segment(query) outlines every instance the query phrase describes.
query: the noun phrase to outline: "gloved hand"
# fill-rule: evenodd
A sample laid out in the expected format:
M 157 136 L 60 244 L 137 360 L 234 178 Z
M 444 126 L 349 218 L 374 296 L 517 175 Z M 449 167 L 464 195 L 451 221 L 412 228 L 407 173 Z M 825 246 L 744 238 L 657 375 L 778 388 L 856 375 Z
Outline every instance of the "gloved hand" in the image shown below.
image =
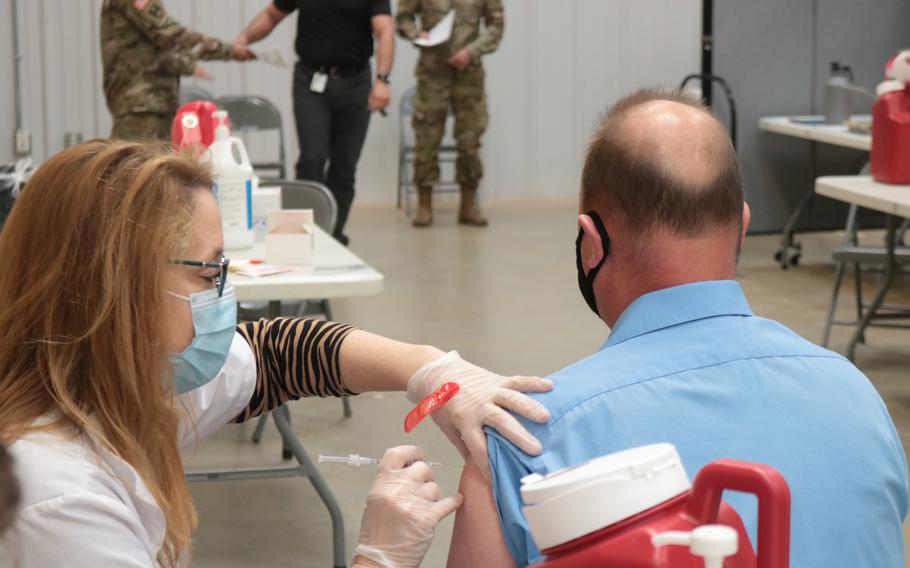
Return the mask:
M 452 351 L 420 368 L 408 381 L 407 396 L 412 403 L 417 404 L 446 382 L 459 383 L 460 390 L 450 401 L 432 413 L 433 419 L 466 460 L 470 457 L 489 481 L 490 476 L 485 435 L 482 430 L 484 426 L 492 427 L 526 453 L 537 456 L 541 451 L 540 442 L 528 432 L 514 417 L 503 409 L 508 409 L 532 421 L 543 423 L 549 420 L 549 412 L 543 405 L 527 396 L 522 392 L 547 392 L 553 388 L 552 382 L 543 378 L 517 376 L 509 377 L 500 376 L 463 360 L 456 351 Z
M 437 523 L 461 506 L 464 497 L 460 494 L 442 499 L 440 489 L 433 479 L 433 472 L 429 465 L 422 461 L 423 455 L 421 448 L 413 446 L 399 446 L 386 451 L 380 463 L 377 478 L 368 496 L 359 538 L 355 551 L 355 565 L 377 565 L 389 568 L 419 568 L 435 534 Z M 373 562 L 358 562 L 358 556 Z

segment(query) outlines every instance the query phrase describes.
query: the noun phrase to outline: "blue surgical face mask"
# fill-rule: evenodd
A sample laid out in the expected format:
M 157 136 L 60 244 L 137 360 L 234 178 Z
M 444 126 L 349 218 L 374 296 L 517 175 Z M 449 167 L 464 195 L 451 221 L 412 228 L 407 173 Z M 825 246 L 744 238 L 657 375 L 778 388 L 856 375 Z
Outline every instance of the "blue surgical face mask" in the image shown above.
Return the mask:
M 175 393 L 181 394 L 203 386 L 214 378 L 224 365 L 232 343 L 237 321 L 236 295 L 231 284 L 227 283 L 220 298 L 216 289 L 193 293 L 187 296 L 165 291 L 170 295 L 189 302 L 192 312 L 195 336 L 189 346 L 182 353 L 172 353 L 170 357 L 174 368 Z

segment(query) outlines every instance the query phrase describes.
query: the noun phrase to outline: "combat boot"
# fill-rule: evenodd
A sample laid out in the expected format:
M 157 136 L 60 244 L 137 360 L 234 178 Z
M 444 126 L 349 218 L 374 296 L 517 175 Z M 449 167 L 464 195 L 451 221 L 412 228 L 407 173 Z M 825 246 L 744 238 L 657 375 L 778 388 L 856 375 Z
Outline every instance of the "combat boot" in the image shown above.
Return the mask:
M 426 227 L 432 225 L 432 187 L 418 187 L 418 207 L 416 212 L 412 221 L 412 226 L 417 227 Z
M 476 201 L 477 187 L 467 187 L 461 186 L 461 198 L 458 219 L 459 224 L 475 226 L 487 226 L 488 222 L 486 218 L 481 214 Z

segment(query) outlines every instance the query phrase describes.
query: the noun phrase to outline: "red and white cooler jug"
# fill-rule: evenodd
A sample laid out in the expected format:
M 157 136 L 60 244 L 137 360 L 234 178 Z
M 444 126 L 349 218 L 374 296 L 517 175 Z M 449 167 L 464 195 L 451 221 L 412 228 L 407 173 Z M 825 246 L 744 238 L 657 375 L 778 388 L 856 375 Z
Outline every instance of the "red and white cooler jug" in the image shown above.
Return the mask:
M 654 444 L 609 455 L 544 476 L 533 474 L 523 478 L 521 491 L 525 516 L 534 539 L 546 559 L 533 568 L 785 568 L 789 565 L 790 495 L 787 483 L 779 472 L 766 465 L 724 459 L 710 463 L 700 471 L 691 485 L 675 446 L 668 444 Z M 739 515 L 720 498 L 724 490 L 746 492 L 758 496 L 758 552 L 756 557 Z
M 880 94 L 873 107 L 872 146 L 870 164 L 871 175 L 876 181 L 893 184 L 910 184 L 910 51 L 903 51 L 896 56 L 891 63 L 891 72 L 894 76 L 894 83 L 902 88 L 880 86 L 877 90 Z

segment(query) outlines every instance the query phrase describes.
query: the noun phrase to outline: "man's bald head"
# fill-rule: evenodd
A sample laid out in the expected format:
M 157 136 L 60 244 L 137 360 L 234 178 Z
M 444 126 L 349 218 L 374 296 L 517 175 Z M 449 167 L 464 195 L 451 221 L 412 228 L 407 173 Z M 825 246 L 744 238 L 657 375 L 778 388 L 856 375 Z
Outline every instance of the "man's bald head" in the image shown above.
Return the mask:
M 589 148 L 582 177 L 581 203 L 583 212 L 594 210 L 604 216 L 612 213 L 630 232 L 643 233 L 662 228 L 687 237 L 698 236 L 709 230 L 728 227 L 737 238 L 742 227 L 743 195 L 741 175 L 736 155 L 725 129 L 700 102 L 675 91 L 643 90 L 622 99 L 611 108 L 596 131 Z

